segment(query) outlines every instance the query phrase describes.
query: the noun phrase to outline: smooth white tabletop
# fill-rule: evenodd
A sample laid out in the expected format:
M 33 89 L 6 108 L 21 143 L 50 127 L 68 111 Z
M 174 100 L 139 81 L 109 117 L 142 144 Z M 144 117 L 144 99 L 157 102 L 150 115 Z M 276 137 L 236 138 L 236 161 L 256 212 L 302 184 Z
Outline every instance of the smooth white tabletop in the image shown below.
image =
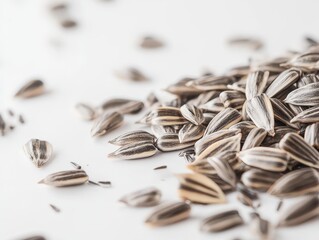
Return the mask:
M 319 38 L 318 21 L 319 2 L 314 0 L 294 1 L 180 0 L 116 0 L 112 2 L 97 0 L 70 0 L 70 14 L 80 24 L 77 29 L 62 30 L 47 8 L 56 1 L 31 0 L 0 0 L 0 112 L 4 114 L 8 108 L 25 115 L 26 125 L 18 126 L 13 132 L 0 139 L 0 240 L 18 239 L 34 234 L 44 235 L 48 240 L 127 239 L 147 240 L 164 239 L 232 239 L 236 237 L 243 239 L 256 239 L 250 234 L 248 225 L 216 234 L 206 234 L 199 231 L 199 220 L 223 209 L 238 208 L 246 221 L 250 210 L 237 202 L 234 193 L 227 196 L 229 204 L 214 206 L 194 206 L 189 220 L 171 226 L 151 229 L 142 223 L 152 209 L 132 209 L 116 202 L 124 194 L 148 186 L 156 186 L 163 191 L 163 201 L 178 200 L 176 189 L 178 184 L 172 173 L 187 172 L 184 159 L 178 157 L 178 152 L 160 153 L 149 159 L 133 161 L 109 160 L 106 155 L 117 148 L 107 141 L 124 132 L 142 127 L 134 124 L 142 115 L 125 117 L 125 126 L 97 140 L 90 137 L 91 123 L 78 119 L 73 106 L 80 101 L 96 105 L 111 97 L 128 97 L 143 100 L 150 91 L 162 88 L 184 76 L 197 76 L 207 69 L 219 74 L 233 66 L 247 63 L 250 57 L 258 58 L 276 56 L 288 50 L 299 50 L 305 47 L 303 37 L 307 34 Z M 39 180 L 56 171 L 72 169 L 70 161 L 79 162 L 93 180 L 112 180 L 112 187 L 106 189 L 89 185 L 67 188 L 55 188 L 37 184 Z M 38 169 L 23 155 L 22 146 L 31 138 L 45 139 L 53 144 L 55 158 L 43 168 Z M 276 232 L 277 239 L 312 240 L 318 239 L 319 221 L 315 220 L 297 227 L 280 229 Z M 27 100 L 17 100 L 12 97 L 17 88 L 26 81 L 37 77 L 44 81 L 49 92 L 42 96 Z M 228 47 L 226 41 L 230 36 L 258 36 L 267 46 L 257 53 Z M 134 65 L 153 79 L 146 83 L 133 83 L 117 79 L 113 71 Z M 155 50 L 142 50 L 137 46 L 141 37 L 149 34 L 160 37 L 166 44 L 166 48 Z M 275 209 L 279 200 L 262 195 L 261 213 L 275 224 L 278 217 Z M 154 171 L 153 167 L 167 164 L 168 170 Z M 49 207 L 50 203 L 59 207 L 62 213 L 56 213 Z M 290 201 L 286 201 L 282 210 L 289 207 Z

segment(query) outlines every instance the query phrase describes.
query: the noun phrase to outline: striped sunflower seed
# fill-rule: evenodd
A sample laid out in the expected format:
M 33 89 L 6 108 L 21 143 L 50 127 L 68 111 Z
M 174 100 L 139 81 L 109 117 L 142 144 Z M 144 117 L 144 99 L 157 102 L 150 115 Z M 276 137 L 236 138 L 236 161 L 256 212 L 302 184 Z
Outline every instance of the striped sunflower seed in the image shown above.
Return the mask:
M 279 143 L 279 147 L 284 150 L 289 154 L 292 159 L 305 165 L 319 169 L 319 152 L 313 147 L 306 142 L 302 137 L 295 133 L 287 133 Z
M 242 137 L 241 140 L 243 144 L 249 133 L 252 129 L 256 128 L 256 125 L 251 121 L 242 121 L 230 127 L 229 130 L 240 130 L 242 134 Z
M 97 116 L 97 114 L 95 110 L 90 106 L 86 104 L 82 103 L 77 103 L 79 104 L 76 104 L 75 108 L 79 116 L 84 120 L 92 120 L 96 118 Z
M 250 190 L 244 185 L 239 183 L 238 185 L 237 183 L 237 198 L 241 203 L 254 209 L 258 208 L 260 205 L 260 200 L 258 194 Z
M 43 94 L 45 90 L 44 85 L 44 83 L 40 80 L 31 80 L 24 85 L 16 92 L 15 97 L 20 98 L 29 98 L 37 96 Z
M 203 125 L 206 126 L 210 123 L 209 122 L 217 115 L 215 113 L 211 113 L 207 112 L 208 113 L 203 113 L 204 119 Z
M 185 142 L 181 143 L 179 139 L 179 135 L 177 134 L 166 134 L 161 136 L 157 139 L 157 140 L 155 144 L 156 148 L 161 151 L 164 152 L 174 151 L 184 149 L 190 147 L 194 145 L 195 141 Z
M 185 124 L 179 131 L 178 135 L 180 143 L 195 141 L 199 139 L 203 136 L 205 129 L 202 125 L 195 125 L 191 123 L 187 124 Z
M 111 99 L 104 102 L 97 108 L 97 111 L 102 113 L 105 112 L 113 112 L 115 111 L 122 114 L 135 114 L 141 111 L 144 107 L 144 103 L 140 101 L 136 100 L 129 99 L 115 98 L 113 99 Z
M 307 74 L 298 81 L 298 86 L 299 88 L 309 84 L 315 83 L 319 82 L 319 76 L 316 74 Z
M 225 109 L 224 105 L 219 97 L 219 96 L 215 98 L 205 103 L 206 104 L 199 105 L 199 108 L 203 110 L 205 112 L 217 113 Z
M 276 135 L 272 136 L 267 135 L 265 139 L 263 141 L 261 145 L 264 146 L 270 147 L 271 145 L 279 143 L 284 136 L 288 133 L 295 132 L 297 132 L 297 130 L 287 126 L 276 126 L 275 129 L 275 134 Z
M 270 222 L 266 220 L 259 216 L 259 214 L 255 213 L 252 214 L 252 220 L 250 224 L 250 228 L 252 233 L 254 236 L 258 236 L 258 239 L 263 240 L 269 240 L 273 239 L 274 233 L 274 228 Z
M 37 139 L 31 139 L 25 144 L 23 148 L 26 155 L 37 167 L 41 167 L 49 161 L 52 155 L 52 150 L 53 152 L 52 146 L 49 142 Z
M 319 193 L 319 173 L 315 170 L 311 168 L 303 168 L 301 169 L 295 170 L 285 174 L 285 175 L 280 178 L 272 185 L 268 191 L 268 193 L 275 196 L 280 198 L 284 198 L 295 197 L 313 193 Z
M 146 142 L 144 143 L 139 142 L 137 143 L 133 143 L 121 147 L 114 152 L 109 154 L 108 157 L 110 158 L 119 159 L 132 160 L 146 158 L 155 155 L 157 151 L 156 147 L 151 143 Z
M 315 106 L 301 112 L 292 119 L 291 118 L 291 123 L 297 123 L 295 122 L 306 123 L 314 123 L 319 121 L 319 106 Z
M 188 102 L 198 107 L 210 101 L 211 100 L 219 97 L 220 91 L 210 91 L 206 92 L 199 94 L 197 98 L 191 100 Z
M 177 134 L 178 132 L 175 127 L 177 127 L 175 126 L 167 126 L 157 125 L 153 125 L 152 124 L 151 129 L 153 133 L 157 138 L 163 135 L 168 134 Z M 181 126 L 182 125 L 177 125 L 177 126 Z
M 278 97 L 278 94 L 286 89 L 290 86 L 297 82 L 300 78 L 300 74 L 301 74 L 300 70 L 295 69 L 291 68 L 291 69 L 286 70 L 279 74 L 277 78 L 273 81 L 267 89 L 265 93 L 269 98 L 273 98 Z
M 161 194 L 160 190 L 154 187 L 151 187 L 147 188 L 130 193 L 122 197 L 119 201 L 129 206 L 134 207 L 147 207 L 154 206 L 158 205 L 161 199 Z
M 91 130 L 91 135 L 92 137 L 105 135 L 107 133 L 121 126 L 124 120 L 123 115 L 117 112 L 113 112 L 111 113 L 105 112 L 100 118 L 96 120 Z
M 252 98 L 260 95 L 264 92 L 269 76 L 269 72 L 267 71 L 263 72 L 263 71 L 250 72 L 247 78 L 246 89 L 245 94 L 246 92 L 246 99 L 248 100 L 252 99 Z
M 238 154 L 239 159 L 249 166 L 269 171 L 276 172 L 282 172 L 286 170 L 287 168 L 288 161 L 289 157 L 287 153 L 283 150 L 279 149 L 263 147 L 257 147 L 242 151 Z
M 301 106 L 315 106 L 319 104 L 319 82 L 315 83 L 314 83 L 306 85 L 295 90 L 289 93 L 284 101 L 291 104 Z
M 85 171 L 81 170 L 71 170 L 67 171 L 62 171 L 51 174 L 39 182 L 39 183 L 57 187 L 65 187 L 69 186 L 80 185 L 85 183 L 89 180 L 88 176 Z
M 267 135 L 267 131 L 262 128 L 253 128 L 249 133 L 246 139 L 245 140 L 243 147 L 242 145 L 242 150 L 246 150 L 252 148 L 260 146 L 263 141 Z
M 298 202 L 284 212 L 281 213 L 279 218 L 278 225 L 279 227 L 290 226 L 298 225 L 310 220 L 319 216 L 319 199 L 317 195 L 312 196 L 306 198 L 308 199 L 306 199 Z
M 182 79 L 176 83 L 169 86 L 165 89 L 166 91 L 179 96 L 195 96 L 203 92 L 203 90 L 198 89 L 193 86 L 190 83 L 196 79 L 190 78 L 184 78 Z
M 201 174 L 176 174 L 177 178 L 179 179 L 180 185 L 178 192 L 179 196 L 182 200 L 188 200 L 194 203 L 206 204 L 221 203 L 225 203 L 226 199 L 224 193 L 216 183 L 209 178 Z
M 298 129 L 300 128 L 300 124 L 298 123 L 293 123 L 289 122 L 295 117 L 295 114 L 282 102 L 279 99 L 271 98 L 271 102 L 274 114 L 274 118 L 279 121 L 285 124 L 286 125 L 296 129 Z
M 218 113 L 211 121 L 207 127 L 205 132 L 204 135 L 207 135 L 215 132 L 219 130 L 226 129 L 237 123 L 241 121 L 242 117 L 240 113 L 235 109 L 231 108 L 226 108 L 226 109 Z
M 137 131 L 133 131 L 122 134 L 122 135 L 111 140 L 108 142 L 114 145 L 123 146 L 136 143 L 153 143 L 156 141 L 156 137 L 148 132 L 143 130 L 135 130 Z
M 306 128 L 304 137 L 306 142 L 310 145 L 314 147 L 318 150 L 319 150 L 319 123 L 315 123 L 310 125 Z
M 247 187 L 254 190 L 261 191 L 267 191 L 276 180 L 280 178 L 284 174 L 272 172 L 256 169 L 250 169 L 242 174 L 241 177 L 241 182 Z
M 230 108 L 239 109 L 237 110 L 241 109 L 246 99 L 244 93 L 237 91 L 223 91 L 219 96 L 219 97 L 225 108 L 232 107 Z
M 203 115 L 202 110 L 193 105 L 188 104 L 184 104 L 180 109 L 180 111 L 184 118 L 186 119 L 195 125 L 199 125 L 203 123 L 204 122 L 204 118 Z
M 234 81 L 235 83 L 235 78 L 230 76 L 215 76 L 210 75 L 208 76 L 204 76 L 192 81 L 188 82 L 187 85 L 190 86 L 191 86 L 199 90 L 205 91 L 220 90 L 227 90 L 227 85 L 232 84 Z
M 146 220 L 145 222 L 147 225 L 154 226 L 160 226 L 169 225 L 186 219 L 190 217 L 191 208 L 189 204 L 182 202 L 175 202 L 173 203 L 167 203 L 163 204 L 156 208 Z
M 206 218 L 201 222 L 200 226 L 200 230 L 206 232 L 218 232 L 222 231 L 244 224 L 244 222 L 242 218 L 237 210 L 229 210 L 219 213 L 218 213 Z
M 316 64 L 319 60 L 319 53 L 310 51 L 308 51 L 308 52 L 297 55 L 291 59 L 286 63 L 285 64 L 281 64 L 281 66 L 286 67 L 295 67 L 300 69 L 305 72 L 307 72 L 312 71 L 316 69 Z

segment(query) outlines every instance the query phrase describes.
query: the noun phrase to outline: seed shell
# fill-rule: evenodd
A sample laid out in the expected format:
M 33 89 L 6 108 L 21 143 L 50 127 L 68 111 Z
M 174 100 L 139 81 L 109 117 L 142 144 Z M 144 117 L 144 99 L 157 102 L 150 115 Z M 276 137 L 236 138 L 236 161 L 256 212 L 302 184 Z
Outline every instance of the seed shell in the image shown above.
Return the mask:
M 191 123 L 187 124 L 185 124 L 179 131 L 178 135 L 180 143 L 195 141 L 199 139 L 203 136 L 205 129 L 202 125 L 195 125 Z
M 202 110 L 201 110 L 195 106 L 190 104 L 184 104 L 180 109 L 181 113 L 185 119 L 186 119 L 195 125 L 199 125 L 203 123 L 204 122 L 204 118 L 203 115 Z
M 319 122 L 307 126 L 304 137 L 306 142 L 310 145 L 314 147 L 318 150 L 319 150 Z
M 77 103 L 79 104 L 76 104 L 75 108 L 78 114 L 82 119 L 87 120 L 92 120 L 96 118 L 97 114 L 95 110 L 90 106 L 86 104 L 82 103 Z
M 23 148 L 26 155 L 37 167 L 41 167 L 47 163 L 50 159 L 52 155 L 52 150 L 53 152 L 52 146 L 49 142 L 37 139 L 31 139 L 25 144 Z
M 292 119 L 291 118 L 291 123 L 297 123 L 295 122 L 306 123 L 314 123 L 319 121 L 319 106 L 315 106 L 301 112 Z
M 164 152 L 174 151 L 184 149 L 194 145 L 195 141 L 185 142 L 181 143 L 179 139 L 179 135 L 177 134 L 165 134 L 158 138 L 155 144 L 156 148 L 161 151 Z
M 247 78 L 246 89 L 245 94 L 246 92 L 246 99 L 249 100 L 254 97 L 261 95 L 264 91 L 269 77 L 269 73 L 267 70 L 266 72 L 260 71 L 250 72 Z
M 244 150 L 260 146 L 263 141 L 267 135 L 267 131 L 262 128 L 253 128 L 249 133 L 246 139 L 245 140 L 243 147 L 242 145 L 242 150 Z
M 298 123 L 291 123 L 291 121 L 295 116 L 295 114 L 282 102 L 278 99 L 272 98 L 271 101 L 272 106 L 274 114 L 274 118 L 279 121 L 285 124 L 286 125 L 296 129 L 298 129 L 300 128 L 300 124 Z
M 115 111 L 122 114 L 135 114 L 140 112 L 144 107 L 144 103 L 140 101 L 136 100 L 120 98 L 113 98 L 115 99 L 111 99 L 104 102 L 97 108 L 98 112 L 104 113 L 105 112 L 113 112 Z
M 225 108 L 230 107 L 236 109 L 241 109 L 246 99 L 244 93 L 237 91 L 223 91 L 219 96 L 219 97 Z

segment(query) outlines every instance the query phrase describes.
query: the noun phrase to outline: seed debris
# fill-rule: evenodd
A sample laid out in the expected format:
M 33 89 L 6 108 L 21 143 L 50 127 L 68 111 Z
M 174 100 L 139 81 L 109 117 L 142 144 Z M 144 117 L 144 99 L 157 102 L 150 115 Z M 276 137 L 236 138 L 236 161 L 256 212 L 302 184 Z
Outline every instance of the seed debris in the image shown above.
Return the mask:
M 160 170 L 165 169 L 168 167 L 165 165 L 163 165 L 161 166 L 156 167 L 152 170 Z
M 61 212 L 60 208 L 59 208 L 52 204 L 49 204 L 49 205 L 56 213 L 60 213 Z

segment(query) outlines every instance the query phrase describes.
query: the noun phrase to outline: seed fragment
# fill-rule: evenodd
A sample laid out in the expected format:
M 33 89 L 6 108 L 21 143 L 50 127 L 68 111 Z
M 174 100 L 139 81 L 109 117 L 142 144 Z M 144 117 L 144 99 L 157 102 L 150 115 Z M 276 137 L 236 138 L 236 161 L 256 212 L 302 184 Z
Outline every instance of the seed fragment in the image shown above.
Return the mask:
M 82 119 L 87 120 L 92 120 L 96 118 L 97 114 L 95 110 L 90 106 L 86 104 L 82 103 L 77 103 L 79 104 L 76 104 L 75 108 L 78 114 Z
M 319 152 L 313 147 L 306 142 L 302 137 L 295 133 L 287 133 L 279 143 L 279 147 L 287 152 L 291 158 L 307 166 L 313 167 L 319 169 Z
M 59 208 L 52 204 L 49 204 L 49 205 L 55 212 L 60 213 L 61 211 Z
M 281 213 L 280 218 L 278 224 L 278 226 L 282 227 L 287 226 L 291 226 L 298 225 L 310 220 L 319 216 L 319 199 L 317 195 L 312 195 L 314 196 L 307 197 L 307 199 L 300 201 L 296 203 L 291 207 L 284 212 Z
M 284 175 L 280 173 L 266 171 L 257 169 L 250 169 L 242 174 L 241 176 L 241 180 L 244 185 L 249 188 L 254 190 L 261 191 L 267 191 L 273 184 L 279 178 Z
M 111 182 L 109 181 L 99 181 L 95 182 L 95 181 L 90 180 L 87 182 L 93 185 L 105 188 L 107 188 L 111 186 Z
M 187 124 L 185 124 L 179 131 L 178 135 L 180 143 L 195 141 L 199 139 L 203 136 L 205 129 L 202 125 L 195 125 L 191 123 Z
M 91 133 L 92 137 L 105 135 L 107 133 L 121 126 L 123 122 L 123 117 L 120 113 L 116 112 L 114 112 L 110 113 L 106 112 L 100 118 L 96 120 L 91 130 Z
M 284 101 L 291 104 L 301 106 L 315 106 L 319 104 L 319 82 L 315 83 L 314 83 L 306 85 L 295 90 L 289 93 Z
M 172 203 L 167 203 L 163 204 L 156 208 L 146 220 L 145 222 L 147 225 L 154 226 L 160 226 L 169 225 L 186 219 L 189 218 L 191 209 L 190 205 L 186 203 L 182 202 L 176 202 Z
M 272 185 L 268 191 L 268 193 L 277 197 L 282 198 L 286 198 L 300 196 L 313 193 L 319 193 L 319 173 L 314 170 L 315 169 L 309 168 L 303 168 L 301 169 L 295 170 L 285 174 L 285 175 L 280 178 Z
M 76 169 L 78 169 L 78 170 L 82 168 L 80 165 L 74 162 L 70 162 L 72 166 Z
M 52 145 L 48 142 L 43 140 L 35 139 L 31 139 L 25 144 L 23 148 L 26 155 L 37 167 L 41 167 L 49 161 L 52 155 L 52 150 L 53 152 Z
M 57 187 L 65 187 L 70 186 L 79 185 L 83 184 L 87 182 L 89 178 L 85 171 L 81 170 L 71 170 L 67 171 L 62 171 L 54 173 L 49 175 L 45 178 L 40 181 L 39 183 Z
M 19 89 L 15 95 L 15 97 L 20 98 L 29 98 L 34 97 L 40 95 L 44 93 L 44 83 L 40 80 L 32 80 L 28 82 Z
M 192 123 L 196 125 L 199 125 L 203 123 L 204 122 L 204 118 L 203 115 L 202 110 L 201 110 L 195 106 L 190 104 L 184 104 L 180 109 L 181 113 L 185 119 L 186 119 Z
M 157 151 L 156 147 L 151 143 L 146 143 L 148 142 L 143 143 L 139 142 L 140 143 L 132 143 L 121 147 L 117 150 L 114 152 L 109 154 L 108 157 L 111 158 L 119 159 L 132 160 L 146 158 L 155 155 Z
M 184 200 L 188 200 L 194 203 L 206 204 L 221 203 L 225 203 L 226 199 L 223 192 L 216 183 L 207 177 L 201 174 L 177 174 L 176 176 L 180 182 L 180 186 L 178 192 L 180 198 Z
M 23 116 L 21 115 L 19 115 L 19 122 L 22 124 L 26 123 L 25 122 L 25 120 Z
M 219 97 L 214 97 L 216 98 L 212 99 L 204 104 L 200 105 L 199 104 L 199 108 L 203 110 L 205 114 L 205 112 L 216 113 L 216 114 L 225 109 L 224 104 Z
M 133 131 L 126 133 L 125 133 L 118 137 L 109 141 L 109 143 L 113 144 L 114 145 L 123 146 L 136 143 L 154 143 L 156 139 L 156 137 L 148 132 L 143 130 L 135 130 L 137 131 Z
M 160 190 L 154 187 L 150 187 L 148 188 L 147 188 L 130 193 L 122 197 L 119 201 L 127 205 L 127 206 L 136 207 L 146 207 L 155 206 L 159 204 L 161 199 L 161 194 Z
M 60 22 L 60 23 L 63 28 L 68 28 L 66 29 L 73 28 L 77 27 L 78 23 L 74 20 L 70 19 L 65 19 Z
M 242 218 L 237 210 L 230 210 L 215 214 L 203 220 L 200 225 L 200 230 L 206 232 L 218 232 L 222 231 L 244 224 L 244 222 Z
M 164 46 L 164 43 L 158 39 L 152 36 L 145 36 L 142 40 L 140 44 L 140 47 L 146 49 L 153 49 L 160 48 Z
M 246 48 L 254 50 L 258 50 L 262 48 L 263 46 L 263 44 L 259 39 L 250 37 L 234 37 L 230 39 L 229 38 L 228 43 L 229 45 L 234 46 Z

